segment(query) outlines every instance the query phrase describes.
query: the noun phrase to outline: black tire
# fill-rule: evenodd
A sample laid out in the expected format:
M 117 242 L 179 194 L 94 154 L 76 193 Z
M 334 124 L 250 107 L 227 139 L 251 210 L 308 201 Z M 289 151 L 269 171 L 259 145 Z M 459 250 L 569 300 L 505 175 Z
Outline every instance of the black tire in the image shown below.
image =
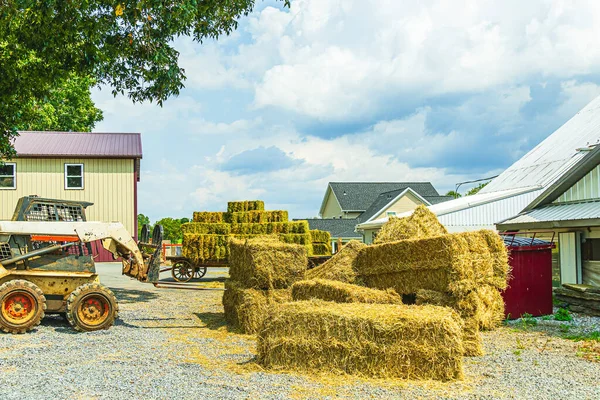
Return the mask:
M 174 263 L 171 270 L 172 276 L 175 281 L 180 282 L 187 282 L 191 280 L 194 276 L 194 268 L 190 262 L 186 260 L 181 260 Z
M 15 334 L 24 333 L 32 329 L 40 323 L 45 314 L 46 306 L 46 299 L 42 291 L 37 285 L 25 280 L 12 280 L 0 285 L 0 328 L 3 332 Z
M 118 303 L 113 293 L 106 287 L 98 283 L 88 283 L 80 286 L 69 295 L 66 306 L 67 310 L 66 315 L 68 321 L 74 329 L 84 332 L 106 329 L 110 328 L 118 317 Z
M 199 265 L 201 266 L 196 267 L 194 275 L 194 277 L 200 279 L 204 277 L 206 275 L 207 271 L 207 267 L 205 266 Z

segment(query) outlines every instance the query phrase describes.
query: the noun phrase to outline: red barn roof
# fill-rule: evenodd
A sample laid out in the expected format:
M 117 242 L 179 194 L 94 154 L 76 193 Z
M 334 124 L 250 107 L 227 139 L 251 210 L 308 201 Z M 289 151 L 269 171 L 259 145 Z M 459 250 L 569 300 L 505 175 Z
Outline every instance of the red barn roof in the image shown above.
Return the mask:
M 14 142 L 14 146 L 18 157 L 31 158 L 37 157 L 44 158 L 66 157 L 89 158 L 142 158 L 141 133 L 108 133 L 86 132 L 61 132 L 39 131 L 20 131 Z

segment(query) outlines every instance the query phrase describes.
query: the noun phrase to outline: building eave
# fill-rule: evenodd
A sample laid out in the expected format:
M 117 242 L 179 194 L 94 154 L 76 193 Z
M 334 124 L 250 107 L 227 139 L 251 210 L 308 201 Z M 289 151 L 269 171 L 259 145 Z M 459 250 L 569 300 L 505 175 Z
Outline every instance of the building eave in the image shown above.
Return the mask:
M 412 194 L 420 200 L 427 206 L 431 206 L 431 203 L 420 195 L 415 191 L 409 187 L 408 187 L 393 199 L 389 202 L 383 207 L 371 216 L 365 223 L 367 223 L 374 220 L 375 217 L 379 215 L 390 207 L 403 197 L 408 193 Z

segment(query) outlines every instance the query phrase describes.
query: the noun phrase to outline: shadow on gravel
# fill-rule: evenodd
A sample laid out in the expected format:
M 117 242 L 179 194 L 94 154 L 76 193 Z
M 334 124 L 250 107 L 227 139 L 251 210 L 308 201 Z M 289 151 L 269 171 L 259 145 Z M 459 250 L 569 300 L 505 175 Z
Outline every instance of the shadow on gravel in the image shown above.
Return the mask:
M 148 302 L 153 300 L 159 297 L 159 295 L 155 293 L 151 292 L 137 290 L 116 288 L 111 288 L 117 299 L 121 303 L 131 303 Z
M 223 282 L 224 282 L 228 279 L 227 278 L 222 276 L 214 277 L 210 277 L 204 276 L 206 277 L 200 278 L 202 279 L 194 278 L 187 282 L 190 283 L 195 283 L 193 282 L 200 283 Z M 171 277 L 167 277 L 169 278 L 160 279 L 159 283 L 160 282 L 164 282 L 167 283 L 177 282 Z
M 181 321 L 181 318 L 137 318 L 135 319 L 128 319 L 127 322 L 119 319 L 115 322 L 115 326 L 122 326 L 127 328 L 136 329 L 195 329 L 205 328 L 204 327 L 195 325 L 168 325 L 168 322 L 169 321 L 177 320 Z M 162 325 L 158 324 L 155 326 L 142 326 L 129 323 L 139 321 L 141 322 L 146 321 L 158 322 L 165 321 L 166 325 Z M 191 321 L 193 320 L 190 317 L 189 319 L 183 319 Z
M 194 313 L 199 320 L 205 325 L 200 328 L 207 328 L 211 330 L 218 330 L 225 327 L 228 331 L 233 332 L 237 332 L 229 326 L 228 328 L 225 318 L 224 313 L 205 312 L 203 313 Z

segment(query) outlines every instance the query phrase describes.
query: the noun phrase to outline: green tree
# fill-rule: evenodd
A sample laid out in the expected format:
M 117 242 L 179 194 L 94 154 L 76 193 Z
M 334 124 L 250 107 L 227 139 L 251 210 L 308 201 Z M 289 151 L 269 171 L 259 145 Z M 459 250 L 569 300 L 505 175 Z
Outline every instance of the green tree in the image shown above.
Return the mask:
M 448 196 L 452 196 L 456 199 L 457 198 L 462 197 L 460 193 L 459 193 L 455 191 L 451 190 L 449 191 L 444 195 Z
M 162 237 L 166 240 L 170 240 L 172 244 L 173 243 L 181 243 L 183 236 L 181 228 L 182 222 L 180 219 L 176 219 L 168 217 L 160 220 L 155 223 L 162 226 L 164 231 L 164 236 Z
M 60 85 L 50 90 L 48 97 L 42 101 L 35 99 L 23 106 L 23 112 L 30 116 L 17 128 L 21 130 L 44 130 L 89 132 L 94 128 L 95 124 L 103 119 L 102 111 L 96 107 L 91 98 L 90 88 L 94 82 L 91 78 L 72 75 Z
M 173 47 L 174 39 L 186 34 L 199 42 L 231 33 L 237 27 L 239 18 L 252 11 L 256 0 L 124 0 L 120 1 L 108 0 L 68 1 L 44 0 L 0 0 L 0 158 L 11 158 L 14 154 L 11 139 L 16 135 L 18 127 L 30 125 L 33 117 L 26 107 L 30 104 L 44 104 L 58 85 L 74 75 L 80 77 L 89 76 L 99 85 L 109 85 L 114 95 L 121 94 L 126 95 L 135 102 L 152 101 L 160 105 L 171 96 L 180 94 L 186 72 L 178 65 L 179 52 Z M 291 0 L 282 0 L 288 7 Z
M 482 183 L 475 187 L 469 190 L 466 194 L 466 196 L 470 196 L 476 194 L 482 189 L 490 182 L 488 181 L 489 182 Z
M 144 225 L 149 224 L 150 224 L 150 218 L 146 216 L 143 214 L 139 214 L 137 215 L 138 233 L 138 239 L 142 238 L 141 237 L 141 232 Z

